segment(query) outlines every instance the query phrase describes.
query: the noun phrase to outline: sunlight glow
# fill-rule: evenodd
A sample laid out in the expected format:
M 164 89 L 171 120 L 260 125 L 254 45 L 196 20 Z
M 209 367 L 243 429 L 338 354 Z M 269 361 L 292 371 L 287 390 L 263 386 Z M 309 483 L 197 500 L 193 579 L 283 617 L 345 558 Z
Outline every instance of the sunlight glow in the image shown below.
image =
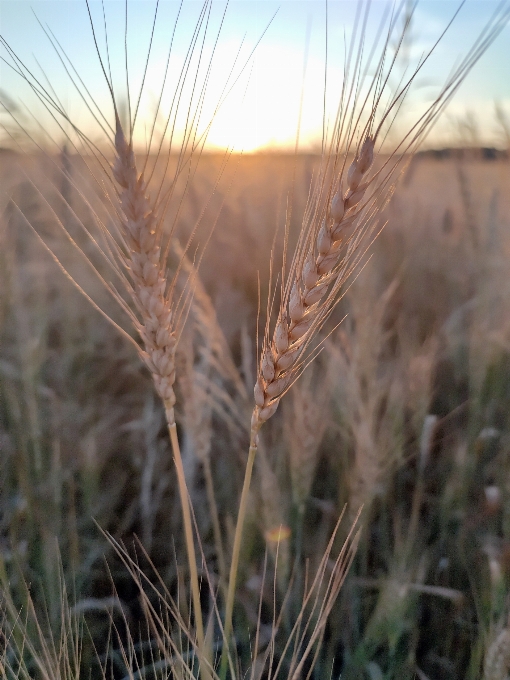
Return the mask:
M 344 65 L 358 3 L 351 0 L 332 0 L 328 5 L 328 42 L 326 67 L 326 21 L 323 3 L 314 0 L 254 2 L 250 0 L 233 0 L 224 18 L 224 0 L 214 3 L 205 41 L 198 40 L 180 102 L 173 140 L 175 150 L 191 118 L 198 131 L 197 142 L 207 132 L 207 148 L 252 152 L 260 150 L 292 150 L 296 145 L 301 97 L 303 93 L 299 148 L 303 150 L 320 149 L 323 123 L 328 126 L 335 116 L 342 87 Z M 507 111 L 510 105 L 510 71 L 505 49 L 510 33 L 508 26 L 462 85 L 448 111 L 428 140 L 430 144 L 445 144 L 456 139 L 463 120 L 474 121 L 481 143 L 498 144 L 495 103 Z M 29 0 L 0 0 L 2 32 L 29 67 L 45 82 L 46 77 L 76 124 L 97 143 L 106 138 L 76 91 L 44 32 L 31 12 Z M 113 106 L 95 50 L 85 2 L 66 2 L 51 0 L 35 0 L 35 10 L 44 25 L 49 25 L 78 69 L 98 108 L 112 125 Z M 469 0 L 416 83 L 412 101 L 406 102 L 402 118 L 427 106 L 446 74 L 497 4 L 492 0 Z M 169 46 L 178 10 L 178 3 L 162 0 L 134 138 L 139 149 L 145 148 L 157 110 Z M 169 71 L 155 127 L 155 140 L 163 132 L 173 99 L 201 3 L 185 2 L 179 18 Z M 129 76 L 131 96 L 135 99 L 140 89 L 152 25 L 154 3 L 129 0 Z M 436 40 L 455 10 L 455 2 L 423 0 L 417 7 L 407 55 L 414 64 Z M 13 70 L 0 63 L 0 95 L 17 106 L 21 117 L 36 130 L 30 116 L 52 133 L 52 144 L 61 145 L 62 131 Z M 124 44 L 124 3 L 105 1 L 110 58 L 115 92 L 120 107 L 127 108 Z M 373 1 L 371 21 L 366 28 L 366 46 L 385 37 L 377 29 L 387 3 Z M 101 53 L 104 60 L 106 52 L 101 2 L 92 0 L 91 7 Z M 202 72 L 198 83 L 190 76 L 198 63 Z M 200 88 L 207 79 L 207 91 L 202 101 Z M 220 25 L 222 30 L 216 46 L 215 41 Z M 38 64 L 34 64 L 33 52 L 37 52 Z M 214 54 L 209 74 L 209 56 Z M 193 106 L 188 108 L 189 98 L 193 96 Z M 324 109 L 326 71 L 326 104 Z M 308 43 L 308 59 L 304 57 Z

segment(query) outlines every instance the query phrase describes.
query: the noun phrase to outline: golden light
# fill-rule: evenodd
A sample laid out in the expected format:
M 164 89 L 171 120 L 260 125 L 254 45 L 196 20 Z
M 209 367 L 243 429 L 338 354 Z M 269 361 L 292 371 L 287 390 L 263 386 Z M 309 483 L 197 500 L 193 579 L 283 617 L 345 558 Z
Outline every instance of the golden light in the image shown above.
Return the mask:
M 291 535 L 291 529 L 286 526 L 282 525 L 280 526 L 266 531 L 264 535 L 266 542 L 272 544 L 276 544 L 280 543 L 289 539 Z
M 232 93 L 214 120 L 208 138 L 211 147 L 222 148 L 234 146 L 236 151 L 251 152 L 274 148 L 293 148 L 297 131 L 302 84 L 302 54 L 297 50 L 271 45 L 261 47 L 254 57 L 253 62 L 246 74 L 245 82 L 237 87 L 236 92 Z M 308 129 L 316 129 L 321 120 L 320 105 L 323 99 L 319 96 L 315 101 L 319 101 L 319 106 L 305 106 L 303 111 L 302 126 L 305 136 Z M 306 102 L 313 102 L 314 93 L 313 78 L 308 77 L 305 86 Z M 219 68 L 220 72 L 227 68 L 232 52 L 223 50 L 219 57 L 224 68 Z M 309 64 L 308 73 L 321 67 L 317 64 Z

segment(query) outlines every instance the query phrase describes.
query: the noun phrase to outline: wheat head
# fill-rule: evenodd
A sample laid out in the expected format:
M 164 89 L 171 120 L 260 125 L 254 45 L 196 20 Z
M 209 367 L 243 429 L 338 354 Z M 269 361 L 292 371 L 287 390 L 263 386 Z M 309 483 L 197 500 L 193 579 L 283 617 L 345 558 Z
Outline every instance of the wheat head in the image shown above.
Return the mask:
M 282 396 L 297 376 L 300 366 L 299 360 L 312 337 L 324 322 L 331 310 L 331 292 L 327 295 L 330 288 L 336 293 L 344 281 L 347 273 L 346 267 L 341 265 L 345 250 L 341 247 L 348 242 L 360 213 L 357 207 L 364 197 L 371 182 L 366 179 L 374 158 L 374 138 L 367 136 L 349 167 L 347 175 L 347 190 L 343 193 L 340 185 L 331 201 L 330 208 L 317 234 L 315 244 L 311 242 L 304 261 L 297 263 L 289 296 L 282 306 L 275 328 L 272 341 L 266 344 L 260 360 L 258 378 L 254 388 L 255 406 L 251 425 L 253 434 L 276 412 Z
M 119 200 L 121 212 L 121 236 L 125 246 L 126 267 L 131 279 L 133 301 L 141 316 L 141 321 L 135 322 L 143 343 L 140 354 L 151 373 L 157 390 L 164 404 L 167 421 L 170 427 L 175 424 L 174 406 L 176 401 L 174 386 L 176 372 L 175 367 L 176 335 L 172 324 L 174 315 L 168 290 L 166 266 L 162 258 L 161 231 L 157 229 L 158 217 L 148 195 L 143 175 L 138 172 L 131 142 L 127 142 L 117 114 L 115 141 L 116 160 L 112 168 L 113 175 L 119 187 Z

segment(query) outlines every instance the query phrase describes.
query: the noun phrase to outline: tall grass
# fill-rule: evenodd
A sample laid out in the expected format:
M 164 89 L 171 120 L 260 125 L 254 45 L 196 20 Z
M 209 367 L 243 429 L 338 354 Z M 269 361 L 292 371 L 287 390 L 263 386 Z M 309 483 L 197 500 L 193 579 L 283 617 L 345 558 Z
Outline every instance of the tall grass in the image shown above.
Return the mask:
M 365 59 L 363 35 L 350 47 L 354 64 L 339 93 L 338 116 L 309 177 L 297 180 L 298 157 L 294 158 L 293 193 L 308 197 L 300 230 L 290 209 L 285 220 L 281 274 L 276 275 L 278 249 L 273 247 L 267 279 L 268 301 L 261 343 L 256 332 L 256 301 L 237 291 L 247 310 L 244 320 L 232 312 L 232 302 L 215 309 L 207 289 L 222 293 L 218 269 L 195 240 L 221 239 L 221 218 L 204 226 L 204 211 L 185 221 L 190 187 L 216 164 L 215 190 L 228 207 L 231 189 L 225 158 L 201 158 L 209 123 L 199 123 L 214 49 L 176 155 L 164 134 L 145 157 L 135 154 L 136 104 L 124 124 L 105 57 L 97 53 L 111 97 L 112 115 L 100 112 L 108 150 L 77 129 L 51 88 L 35 78 L 4 41 L 14 67 L 43 104 L 69 126 L 67 151 L 57 158 L 42 148 L 40 158 L 22 157 L 20 167 L 30 177 L 13 190 L 4 218 L 4 290 L 12 290 L 5 307 L 2 407 L 5 417 L 6 502 L 2 580 L 6 590 L 3 677 L 74 677 L 93 668 L 102 676 L 148 677 L 305 676 L 339 673 L 352 677 L 409 677 L 435 665 L 412 623 L 420 598 L 437 598 L 434 612 L 470 598 L 481 627 L 448 668 L 472 678 L 492 657 L 484 636 L 506 616 L 502 582 L 495 574 L 487 587 L 470 573 L 470 521 L 458 532 L 445 519 L 469 508 L 482 461 L 497 435 L 481 426 L 507 335 L 498 314 L 494 350 L 479 340 L 484 295 L 492 296 L 493 254 L 482 255 L 476 220 L 465 218 L 474 248 L 454 243 L 473 267 L 469 286 L 459 285 L 455 277 L 468 270 L 439 269 L 454 296 L 468 289 L 469 299 L 441 308 L 444 298 L 425 297 L 423 319 L 408 328 L 420 289 L 416 279 L 441 266 L 434 257 L 419 259 L 416 248 L 393 249 L 392 239 L 413 240 L 392 197 L 399 176 L 462 79 L 504 25 L 505 9 L 490 24 L 425 113 L 389 148 L 383 145 L 421 68 L 403 78 L 400 90 L 386 92 L 399 55 L 388 56 L 389 44 L 403 45 L 410 18 L 399 27 L 399 9 L 392 15 L 381 45 Z M 42 246 L 109 325 L 89 334 L 87 310 L 32 254 Z M 463 568 L 444 583 L 430 583 L 432 563 L 451 564 L 452 534 L 461 546 Z M 441 387 L 444 370 L 456 370 L 468 366 L 468 395 Z M 373 246 L 388 257 L 367 277 L 359 273 L 374 238 L 387 220 L 389 225 Z M 489 514 L 500 511 L 501 484 L 490 478 L 484 490 Z M 189 54 L 204 55 L 197 36 L 207 33 L 208 2 L 203 4 Z M 440 447 L 453 436 L 458 470 L 451 471 Z M 154 401 L 148 376 L 137 367 L 133 345 L 152 377 L 163 410 Z M 77 580 L 78 602 L 68 606 L 65 580 Z M 440 639 L 444 654 L 455 654 L 454 629 Z M 112 302 L 119 304 L 140 339 L 124 327 Z M 466 168 L 462 168 L 460 194 L 465 207 L 469 192 Z M 344 501 L 348 502 L 352 530 L 339 524 Z M 483 452 L 479 464 L 466 454 L 470 441 Z M 245 445 L 252 410 L 248 458 L 232 459 Z M 135 532 L 143 539 L 132 551 L 122 540 Z M 274 413 L 286 391 L 292 391 L 280 420 Z M 355 524 L 362 504 L 367 529 L 361 535 Z M 467 440 L 455 419 L 470 414 Z M 68 611 L 87 616 L 86 634 Z M 188 227 L 183 248 L 176 240 L 177 227 Z M 438 233 L 434 240 L 445 251 L 450 235 Z M 181 90 L 167 125 L 177 122 Z M 41 177 L 41 169 L 55 171 L 55 184 Z M 235 237 L 242 252 L 248 240 L 246 231 Z M 168 466 L 167 425 L 175 468 Z M 59 536 L 62 565 L 56 555 L 54 536 Z M 237 176 L 243 159 L 231 159 Z M 107 532 L 103 540 L 90 516 Z M 372 59 L 377 76 L 366 77 Z M 355 572 L 341 592 L 351 564 Z M 26 132 L 15 110 L 12 121 Z M 98 562 L 108 556 L 108 573 Z M 35 237 L 26 243 L 21 228 Z M 255 382 L 255 408 L 249 395 Z M 348 324 L 337 324 L 347 310 Z

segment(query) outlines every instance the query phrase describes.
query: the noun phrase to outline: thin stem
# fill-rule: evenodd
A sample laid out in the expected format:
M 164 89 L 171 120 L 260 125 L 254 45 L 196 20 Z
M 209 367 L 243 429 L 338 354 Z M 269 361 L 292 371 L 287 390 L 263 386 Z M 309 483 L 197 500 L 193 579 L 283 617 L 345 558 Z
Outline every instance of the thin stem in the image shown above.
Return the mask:
M 214 539 L 216 548 L 218 563 L 220 584 L 225 596 L 226 594 L 226 566 L 220 525 L 217 506 L 214 493 L 214 486 L 210 460 L 207 455 L 203 463 L 203 467 L 206 485 L 206 490 L 213 528 Z
M 219 676 L 221 680 L 225 680 L 229 656 L 229 640 L 232 630 L 232 619 L 240 552 L 243 531 L 248 501 L 248 496 L 252 475 L 254 462 L 257 451 L 257 445 L 256 434 L 252 433 L 248 457 L 241 496 L 239 509 L 235 533 L 231 564 L 229 577 L 223 636 L 224 640 L 222 652 Z
M 295 602 L 295 617 L 297 621 L 301 607 L 300 602 L 305 595 L 302 591 L 303 577 L 302 562 L 303 540 L 303 528 L 305 508 L 305 501 L 300 501 L 296 511 L 295 520 L 295 529 L 294 533 L 295 539 L 295 571 L 296 575 L 295 580 L 295 591 L 296 595 Z
M 186 546 L 190 573 L 190 578 L 197 639 L 197 644 L 201 662 L 205 651 L 204 638 L 204 632 L 200 599 L 200 592 L 192 526 L 189 497 L 185 478 L 177 432 L 175 423 L 169 425 L 169 431 L 178 481 L 179 492 L 183 515 Z M 201 663 L 201 671 L 204 665 Z

